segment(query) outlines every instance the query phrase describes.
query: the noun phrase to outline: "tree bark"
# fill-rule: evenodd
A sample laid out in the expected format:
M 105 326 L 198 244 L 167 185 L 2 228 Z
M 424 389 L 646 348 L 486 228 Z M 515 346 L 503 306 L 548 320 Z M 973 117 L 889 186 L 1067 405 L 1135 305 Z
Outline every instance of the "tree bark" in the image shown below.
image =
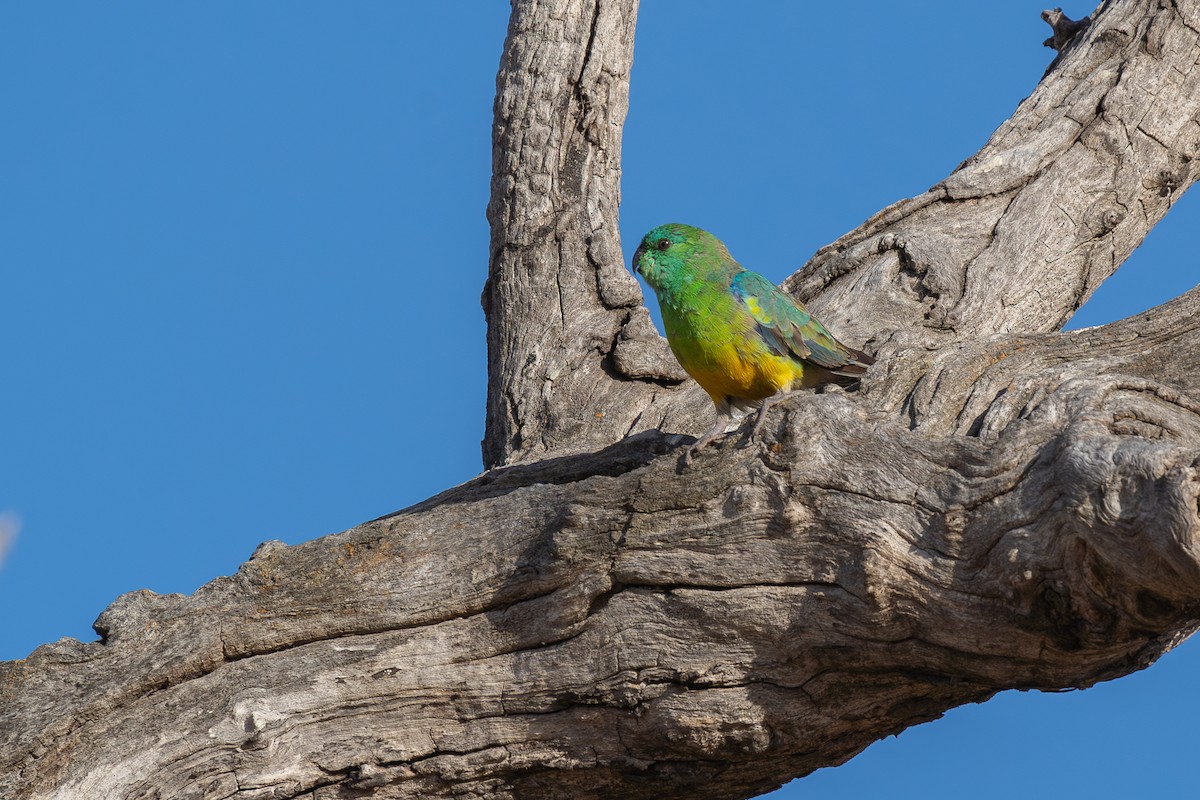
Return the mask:
M 1128 255 L 1193 180 L 1200 141 L 1200 2 L 1106 1 L 1062 51 L 1038 87 L 979 153 L 924 195 L 892 205 L 820 252 L 787 285 L 845 339 L 866 343 L 880 358 L 857 391 L 830 390 L 789 400 L 770 416 L 759 442 L 730 434 L 680 472 L 682 434 L 707 428 L 711 406 L 670 360 L 622 263 L 616 223 L 618 165 L 636 2 L 516 2 L 497 87 L 490 278 L 483 297 L 489 325 L 488 465 L 507 464 L 400 513 L 299 546 L 265 543 L 239 571 L 186 596 L 134 592 L 119 599 L 97 621 L 100 643 L 58 642 L 0 667 L 0 796 L 19 798 L 747 797 L 852 756 L 878 738 L 1008 688 L 1080 688 L 1145 667 L 1200 625 L 1200 292 L 1200 287 L 1152 312 L 1095 329 L 1054 332 Z
M 624 266 L 618 227 L 621 131 L 627 108 L 637 0 L 564 0 L 549 4 L 515 3 L 497 82 L 493 144 L 492 197 L 487 210 L 492 229 L 489 276 L 482 300 L 488 323 L 489 387 L 483 456 L 486 467 L 521 462 L 555 452 L 584 452 L 648 427 L 637 422 L 654 402 L 663 383 L 678 385 L 686 378 L 652 325 L 636 281 Z

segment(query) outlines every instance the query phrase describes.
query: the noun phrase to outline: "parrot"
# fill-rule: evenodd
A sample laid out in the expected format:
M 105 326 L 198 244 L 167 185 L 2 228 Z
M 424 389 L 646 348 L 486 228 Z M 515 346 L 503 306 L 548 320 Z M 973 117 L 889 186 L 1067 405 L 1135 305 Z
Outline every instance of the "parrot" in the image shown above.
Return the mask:
M 724 244 L 711 233 L 689 225 L 671 223 L 657 226 L 644 236 L 633 258 L 634 271 L 642 276 L 658 297 L 668 345 L 683 368 L 709 395 L 716 409 L 716 424 L 684 453 L 683 466 L 688 466 L 695 455 L 725 430 L 734 408 L 748 412 L 758 405 L 758 415 L 750 437 L 755 438 L 770 408 L 794 390 L 832 382 L 847 383 L 861 376 L 874 361 L 870 355 L 842 344 L 806 309 L 762 275 L 745 269 L 732 257 Z

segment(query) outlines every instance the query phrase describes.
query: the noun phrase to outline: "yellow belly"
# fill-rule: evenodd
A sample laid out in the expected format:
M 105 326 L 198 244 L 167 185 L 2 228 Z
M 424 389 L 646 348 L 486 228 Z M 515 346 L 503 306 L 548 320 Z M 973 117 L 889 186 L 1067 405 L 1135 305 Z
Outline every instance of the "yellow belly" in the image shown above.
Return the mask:
M 757 401 L 770 396 L 781 390 L 791 389 L 803 379 L 803 364 L 792 359 L 778 357 L 762 348 L 760 352 L 744 352 L 728 343 L 722 346 L 705 348 L 704 353 L 690 354 L 686 360 L 677 353 L 683 366 L 718 404 L 726 397 L 741 398 Z

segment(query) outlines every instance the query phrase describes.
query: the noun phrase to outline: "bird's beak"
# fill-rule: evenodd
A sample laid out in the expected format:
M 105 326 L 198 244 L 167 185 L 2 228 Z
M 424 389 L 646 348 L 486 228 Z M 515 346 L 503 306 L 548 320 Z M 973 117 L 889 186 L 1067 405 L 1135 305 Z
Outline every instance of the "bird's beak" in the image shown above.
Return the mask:
M 641 273 L 639 265 L 642 256 L 645 251 L 645 247 L 642 243 L 635 252 L 632 262 L 633 271 L 640 275 Z

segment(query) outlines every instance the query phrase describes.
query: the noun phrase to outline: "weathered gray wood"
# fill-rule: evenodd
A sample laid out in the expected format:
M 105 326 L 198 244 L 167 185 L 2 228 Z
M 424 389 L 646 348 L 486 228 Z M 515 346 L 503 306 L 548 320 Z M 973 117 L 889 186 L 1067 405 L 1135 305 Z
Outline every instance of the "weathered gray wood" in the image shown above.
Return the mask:
M 922 196 L 898 202 L 824 248 L 786 284 L 838 333 L 853 340 L 872 338 L 884 355 L 906 348 L 931 349 L 993 333 L 1057 330 L 1131 253 L 1198 174 L 1194 164 L 1200 155 L 1200 24 L 1196 1 L 1188 0 L 1161 9 L 1155 0 L 1104 3 L 1096 20 L 1064 50 L 1042 82 L 976 154 Z
M 21 797 L 126 797 L 152 786 L 164 797 L 253 797 L 254 788 L 300 797 L 322 785 L 377 787 L 376 797 L 425 797 L 459 791 L 485 796 L 690 797 L 741 797 L 849 756 L 876 738 L 1004 688 L 1082 686 L 1144 666 L 1194 627 L 1200 590 L 1196 536 L 1198 408 L 1127 379 L 1073 377 L 1047 393 L 1037 407 L 989 440 L 925 435 L 838 392 L 791 403 L 762 446 L 739 448 L 729 439 L 680 478 L 668 437 L 645 433 L 602 452 L 498 470 L 403 513 L 300 546 L 266 545 L 234 577 L 219 579 L 189 597 L 128 594 L 101 617 L 106 643 L 50 645 L 4 671 L 6 723 L 0 753 L 20 754 L 3 788 Z
M 579 451 L 620 440 L 633 426 L 662 383 L 677 385 L 686 377 L 657 334 L 644 307 L 639 286 L 624 265 L 618 227 L 621 131 L 627 108 L 637 0 L 564 0 L 553 3 L 515 3 L 498 78 L 493 137 L 492 199 L 487 210 L 492 229 L 489 276 L 482 300 L 488 323 L 489 387 L 483 458 L 487 467 L 568 449 Z M 612 372 L 642 380 L 613 379 Z
M 1053 330 L 1123 260 L 1190 182 L 1197 137 L 1200 3 L 1115 0 L 1069 45 L 1038 88 L 981 152 L 925 196 L 894 205 L 821 252 L 790 283 L 837 328 L 869 338 L 882 357 L 858 390 L 802 395 L 779 406 L 755 443 L 731 434 L 679 472 L 682 433 L 709 425 L 707 400 L 677 379 L 621 265 L 616 240 L 616 170 L 634 4 L 546 0 L 516 3 L 498 89 L 489 316 L 489 463 L 513 462 L 400 513 L 299 546 L 265 543 L 234 576 L 217 579 L 191 595 L 125 594 L 97 620 L 102 643 L 57 642 L 0 667 L 0 798 L 414 798 L 418 797 L 743 798 L 851 756 L 877 738 L 1007 688 L 1082 687 L 1144 667 L 1200 625 L 1200 288 L 1152 312 L 1107 326 L 1064 334 Z
M 1200 148 L 1200 70 L 1194 61 L 1199 27 L 1194 0 L 1163 9 L 1154 1 L 1108 3 L 1095 23 L 1066 47 L 1047 76 L 977 154 L 922 196 L 898 201 L 821 250 L 785 284 L 844 340 L 867 345 L 887 359 L 901 351 L 937 348 L 991 333 L 1057 330 L 1132 251 L 1195 178 Z M 640 291 L 622 264 L 615 222 L 596 222 L 594 210 L 613 208 L 619 174 L 614 164 L 573 194 L 562 179 L 520 182 L 529 164 L 565 164 L 577 123 L 552 111 L 569 101 L 553 93 L 569 89 L 540 86 L 541 102 L 502 102 L 517 87 L 528 94 L 542 62 L 506 55 L 501 70 L 492 207 L 492 277 L 484 296 L 489 313 L 489 425 L 484 444 L 485 464 L 515 463 L 550 452 L 578 452 L 605 446 L 627 434 L 655 428 L 697 434 L 709 427 L 709 401 L 681 373 L 641 307 Z M 608 154 L 619 152 L 619 122 L 624 116 L 629 62 L 622 50 L 603 89 L 616 99 L 607 133 Z M 582 255 L 587 233 L 577 233 L 569 250 L 560 229 L 586 216 L 581 209 L 593 209 L 594 248 Z M 551 133 L 532 140 L 523 133 L 548 116 Z M 635 8 L 622 7 L 619 16 L 631 29 Z M 541 14 L 556 21 L 558 15 L 539 5 Z M 503 302 L 486 300 L 506 291 Z

